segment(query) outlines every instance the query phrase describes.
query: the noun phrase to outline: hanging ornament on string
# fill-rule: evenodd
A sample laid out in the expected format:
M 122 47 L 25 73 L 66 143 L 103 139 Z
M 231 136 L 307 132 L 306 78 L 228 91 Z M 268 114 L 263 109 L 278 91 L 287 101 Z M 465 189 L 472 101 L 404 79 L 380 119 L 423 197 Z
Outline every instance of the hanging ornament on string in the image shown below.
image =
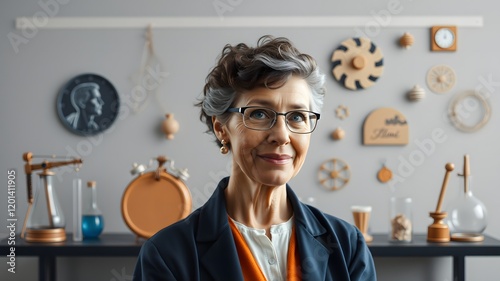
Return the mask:
M 386 166 L 386 160 L 384 160 L 383 165 L 383 167 L 378 171 L 377 176 L 377 177 L 380 182 L 385 183 L 391 180 L 392 178 L 392 171 L 388 168 Z
M 144 110 L 149 103 L 152 96 L 155 100 L 154 103 L 158 105 L 163 112 L 168 112 L 164 106 L 160 98 L 159 90 L 162 83 L 170 73 L 164 72 L 162 62 L 155 52 L 153 39 L 152 27 L 151 23 L 147 28 L 146 39 L 143 49 L 139 71 L 132 76 L 132 80 L 135 85 L 132 91 L 133 98 L 132 107 L 132 111 L 137 114 Z M 162 120 L 161 129 L 165 134 L 167 139 L 173 139 L 175 134 L 179 129 L 179 123 L 174 118 L 174 113 L 166 113 L 164 122 Z

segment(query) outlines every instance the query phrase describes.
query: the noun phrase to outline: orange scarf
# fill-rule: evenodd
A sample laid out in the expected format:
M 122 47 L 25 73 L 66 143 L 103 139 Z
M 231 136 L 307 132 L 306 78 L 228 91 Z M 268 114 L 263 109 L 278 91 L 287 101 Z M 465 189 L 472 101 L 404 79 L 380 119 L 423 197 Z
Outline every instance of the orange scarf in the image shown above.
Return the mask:
M 265 281 L 266 279 L 257 262 L 254 258 L 249 247 L 246 243 L 244 238 L 235 225 L 231 218 L 228 218 L 229 223 L 232 231 L 244 279 L 244 280 L 259 281 Z M 295 225 L 292 229 L 292 233 L 290 238 L 287 261 L 287 281 L 300 281 L 300 270 L 298 250 L 296 248 L 296 244 Z

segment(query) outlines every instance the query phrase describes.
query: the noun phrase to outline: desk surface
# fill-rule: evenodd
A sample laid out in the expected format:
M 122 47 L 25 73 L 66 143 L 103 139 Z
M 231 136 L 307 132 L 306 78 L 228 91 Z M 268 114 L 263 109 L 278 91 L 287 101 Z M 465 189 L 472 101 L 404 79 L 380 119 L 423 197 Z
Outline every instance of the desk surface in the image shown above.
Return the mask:
M 368 244 L 373 256 L 385 257 L 414 257 L 418 256 L 422 257 L 429 256 L 499 256 L 500 254 L 500 240 L 498 240 L 486 235 L 484 241 L 478 242 L 460 242 L 432 243 L 426 241 L 427 237 L 426 234 L 419 234 L 413 235 L 413 242 L 388 242 L 388 234 L 376 234 L 373 241 Z
M 68 235 L 66 241 L 57 243 L 30 243 L 20 238 L 16 239 L 15 250 L 17 256 L 138 256 L 143 240 L 142 238 L 138 243 L 135 235 L 122 233 L 118 234 L 111 234 L 107 233 L 102 235 L 97 239 L 85 239 L 82 241 L 76 242 L 72 240 L 71 234 Z M 0 254 L 12 247 L 7 245 L 6 239 L 0 241 Z
M 412 242 L 389 242 L 387 234 L 375 234 L 373 242 L 367 243 L 373 256 L 385 257 L 438 256 L 500 256 L 500 240 L 498 240 L 486 235 L 484 241 L 480 242 L 462 242 L 432 243 L 426 242 L 426 234 L 414 234 Z M 137 256 L 144 240 L 136 241 L 135 235 L 123 233 L 124 234 L 102 234 L 99 239 L 91 240 L 84 240 L 80 242 L 72 241 L 70 234 L 67 241 L 59 243 L 29 243 L 20 238 L 16 240 L 15 250 L 17 256 Z M 7 240 L 5 239 L 0 241 L 0 252 L 2 256 L 7 253 L 11 246 L 7 245 Z

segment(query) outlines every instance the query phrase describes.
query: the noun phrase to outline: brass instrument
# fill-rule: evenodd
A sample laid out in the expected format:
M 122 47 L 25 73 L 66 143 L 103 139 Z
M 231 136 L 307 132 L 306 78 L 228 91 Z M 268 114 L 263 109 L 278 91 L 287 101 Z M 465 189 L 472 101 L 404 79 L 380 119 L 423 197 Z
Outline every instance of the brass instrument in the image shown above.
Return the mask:
M 69 165 L 77 165 L 78 168 L 82 163 L 82 159 L 73 159 L 65 161 L 59 161 L 51 162 L 46 160 L 38 164 L 33 164 L 32 161 L 35 158 L 49 158 L 46 156 L 35 156 L 30 152 L 23 153 L 23 160 L 26 162 L 24 167 L 27 178 L 27 184 L 28 208 L 25 218 L 21 235 L 22 238 L 29 242 L 61 242 L 66 240 L 65 223 L 64 216 L 53 187 L 52 178 L 56 174 L 49 169 Z M 43 170 L 39 173 L 40 183 L 33 197 L 32 177 L 32 173 L 38 170 Z M 51 158 L 68 158 L 66 157 L 58 157 L 52 154 Z

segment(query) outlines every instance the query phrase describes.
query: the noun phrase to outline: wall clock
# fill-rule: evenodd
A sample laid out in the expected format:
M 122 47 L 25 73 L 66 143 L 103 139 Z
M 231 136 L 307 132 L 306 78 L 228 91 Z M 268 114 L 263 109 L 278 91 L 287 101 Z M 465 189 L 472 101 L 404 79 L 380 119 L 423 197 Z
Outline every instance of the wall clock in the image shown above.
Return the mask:
M 61 121 L 67 129 L 76 134 L 86 136 L 95 135 L 109 128 L 115 120 L 118 115 L 119 107 L 119 97 L 115 88 L 108 80 L 101 76 L 94 74 L 82 74 L 71 79 L 61 90 L 57 98 L 57 109 L 58 115 Z
M 136 234 L 137 238 L 149 238 L 161 229 L 185 217 L 190 214 L 192 207 L 192 199 L 190 191 L 184 182 L 189 176 L 186 169 L 178 169 L 174 167 L 174 161 L 164 156 L 159 156 L 155 159 L 158 161 L 158 166 L 154 171 L 144 172 L 147 168 L 142 165 L 135 165 L 131 172 L 134 174 L 138 173 L 137 177 L 131 181 L 124 191 L 121 203 L 121 211 L 123 219 L 130 230 Z
M 455 84 L 456 80 L 456 76 L 455 72 L 451 67 L 444 65 L 438 65 L 433 67 L 428 71 L 426 79 L 427 84 L 429 88 L 432 92 L 442 94 L 440 93 L 445 93 L 451 90 Z
M 334 52 L 331 59 L 333 64 L 332 71 L 335 78 L 338 81 L 345 87 L 352 90 L 359 90 L 367 88 L 373 85 L 383 73 L 383 56 L 381 50 L 367 38 L 351 38 L 344 41 Z
M 457 30 L 456 26 L 433 26 L 431 29 L 431 51 L 456 51 L 457 45 Z

